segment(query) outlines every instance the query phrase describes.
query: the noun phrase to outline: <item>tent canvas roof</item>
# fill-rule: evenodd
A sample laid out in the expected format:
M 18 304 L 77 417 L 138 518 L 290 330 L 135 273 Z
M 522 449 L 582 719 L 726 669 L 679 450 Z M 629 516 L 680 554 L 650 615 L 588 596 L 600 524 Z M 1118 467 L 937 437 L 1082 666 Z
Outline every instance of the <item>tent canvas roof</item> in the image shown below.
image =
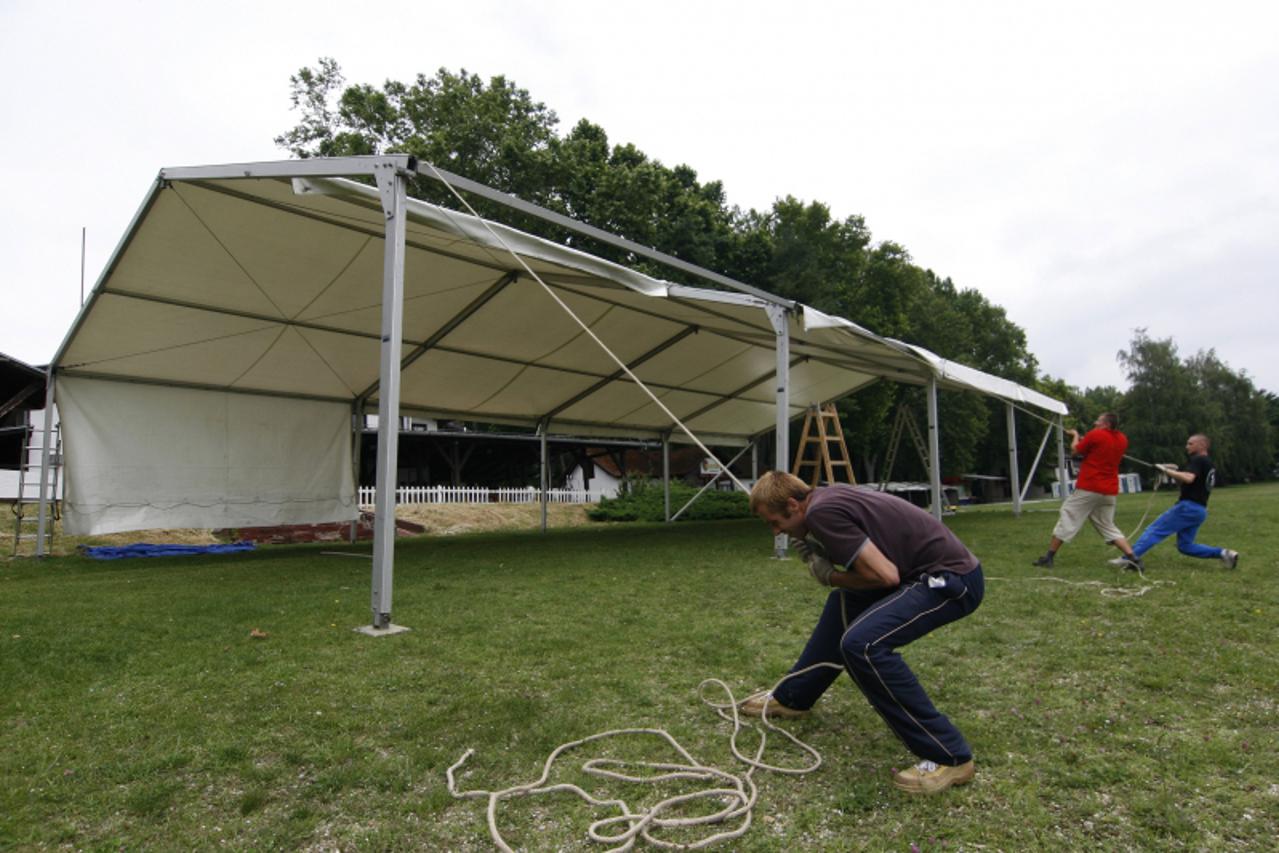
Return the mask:
M 400 397 L 403 413 L 522 425 L 549 419 L 551 431 L 563 434 L 654 437 L 672 429 L 668 417 L 619 369 L 511 255 L 508 246 L 697 434 L 713 442 L 740 443 L 776 426 L 775 336 L 762 297 L 673 285 L 565 246 L 423 202 L 408 201 Z M 234 177 L 234 167 L 163 170 L 55 360 L 60 374 L 375 405 L 378 388 L 385 219 L 376 187 L 322 176 L 293 176 L 282 162 L 276 176 Z M 943 387 L 968 388 L 1061 413 L 1059 402 L 801 305 L 790 316 L 790 417 L 801 415 L 808 404 L 840 398 L 882 377 L 915 384 L 936 375 Z

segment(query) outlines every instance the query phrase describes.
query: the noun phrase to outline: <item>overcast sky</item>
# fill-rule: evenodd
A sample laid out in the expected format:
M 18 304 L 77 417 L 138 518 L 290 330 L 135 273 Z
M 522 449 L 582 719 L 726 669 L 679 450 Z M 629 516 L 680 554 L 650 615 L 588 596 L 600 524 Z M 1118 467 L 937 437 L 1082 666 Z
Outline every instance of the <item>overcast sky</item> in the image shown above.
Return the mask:
M 563 133 L 584 116 L 667 165 L 689 164 L 703 180 L 722 180 L 731 203 L 763 209 L 784 194 L 827 203 L 837 217 L 862 214 L 876 239 L 902 243 L 917 263 L 982 293 L 1025 329 L 1041 370 L 1080 387 L 1127 384 L 1115 356 L 1138 328 L 1175 341 L 1184 357 L 1207 347 L 1268 390 L 1279 392 L 1279 47 L 1279 3 L 1271 2 L 830 2 L 495 2 L 329 3 L 0 0 L 0 71 L 3 81 L 0 232 L 1 351 L 33 364 L 51 359 L 79 308 L 81 228 L 87 228 L 86 287 L 90 289 L 161 167 L 286 158 L 271 140 L 293 125 L 288 76 L 326 55 L 338 60 L 349 83 L 380 84 L 446 68 L 509 77 L 559 114 Z

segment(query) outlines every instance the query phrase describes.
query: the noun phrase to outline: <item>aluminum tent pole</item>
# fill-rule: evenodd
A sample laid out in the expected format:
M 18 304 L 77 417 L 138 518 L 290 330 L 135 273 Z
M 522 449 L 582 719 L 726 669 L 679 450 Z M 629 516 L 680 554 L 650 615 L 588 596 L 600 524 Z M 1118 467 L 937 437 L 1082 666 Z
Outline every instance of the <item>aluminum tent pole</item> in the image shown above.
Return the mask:
M 932 513 L 939 521 L 942 516 L 942 499 L 940 469 L 939 431 L 938 416 L 938 393 L 936 377 L 930 377 L 928 386 L 927 403 L 929 454 L 929 463 L 932 499 Z
M 355 508 L 356 512 L 350 526 L 349 535 L 350 544 L 355 544 L 358 540 L 358 532 L 361 515 L 360 493 L 361 447 L 364 422 L 364 405 L 362 399 L 352 402 L 351 426 L 352 430 L 352 473 L 356 504 Z
M 789 457 L 789 324 L 789 313 L 784 307 L 769 303 L 765 309 L 775 333 L 776 365 L 776 436 L 775 467 L 779 472 L 787 469 Z M 789 543 L 786 534 L 778 534 L 774 540 L 774 556 L 779 559 L 786 557 Z
M 399 412 L 402 347 L 407 178 L 391 161 L 385 161 L 374 170 L 386 219 L 382 300 L 380 376 L 379 389 L 377 469 L 371 604 L 373 631 L 383 631 L 391 628 L 392 589 L 394 558 L 396 494 L 398 473 Z
M 1060 485 L 1060 497 L 1063 501 L 1069 495 L 1068 480 L 1068 474 L 1066 466 L 1066 462 L 1064 438 L 1064 416 L 1059 415 L 1057 425 L 1058 461 L 1058 481 Z
M 759 449 L 758 438 L 751 439 L 751 474 L 752 482 L 758 481 L 759 475 Z
M 48 526 L 51 522 L 49 509 L 50 497 L 49 475 L 51 450 L 54 395 L 54 372 L 51 364 L 47 371 L 45 400 L 42 431 L 42 442 L 40 473 L 36 557 L 47 557 L 45 545 Z M 23 458 L 23 465 L 27 465 L 30 460 Z M 24 496 L 19 495 L 19 501 Z
M 543 421 L 539 427 L 540 441 L 540 499 L 541 531 L 546 534 L 548 528 L 548 505 L 549 467 L 548 431 L 550 423 Z
M 671 513 L 670 465 L 670 432 L 663 433 L 662 440 L 663 488 L 664 492 L 664 518 L 667 523 L 672 522 Z
M 1011 403 L 1006 403 L 1006 417 L 1009 445 L 1009 460 L 1010 482 L 1014 516 L 1020 516 L 1022 507 L 1021 502 L 1016 431 L 1015 409 Z
M 1023 503 L 1032 484 L 1040 462 L 1048 441 L 1054 430 L 1055 424 L 1049 421 L 1043 436 L 1034 459 L 1030 468 L 1020 496 Z

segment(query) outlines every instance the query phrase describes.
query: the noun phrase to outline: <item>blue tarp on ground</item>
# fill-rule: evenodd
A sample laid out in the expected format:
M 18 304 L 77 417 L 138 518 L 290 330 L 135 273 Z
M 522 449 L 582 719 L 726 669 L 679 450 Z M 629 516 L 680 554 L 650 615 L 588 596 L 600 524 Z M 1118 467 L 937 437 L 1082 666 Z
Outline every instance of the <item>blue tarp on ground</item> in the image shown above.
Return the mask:
M 101 560 L 111 560 L 138 557 L 158 557 L 226 553 L 252 550 L 256 547 L 250 540 L 227 544 L 201 545 L 188 545 L 136 543 L 124 546 L 99 546 L 83 548 L 83 552 L 90 557 Z

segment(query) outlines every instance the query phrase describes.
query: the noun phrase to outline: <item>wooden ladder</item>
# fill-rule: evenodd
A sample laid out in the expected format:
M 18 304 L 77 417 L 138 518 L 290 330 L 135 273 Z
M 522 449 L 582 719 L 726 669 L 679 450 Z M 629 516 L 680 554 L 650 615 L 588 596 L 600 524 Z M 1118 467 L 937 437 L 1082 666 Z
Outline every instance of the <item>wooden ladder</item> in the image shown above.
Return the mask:
M 44 432 L 30 423 L 24 425 L 21 460 L 18 477 L 18 491 L 12 506 L 14 525 L 13 556 L 25 552 L 24 543 L 32 543 L 32 553 L 40 549 L 34 547 L 40 537 L 38 531 L 41 473 Z M 49 462 L 50 469 L 46 485 L 48 505 L 44 535 L 44 554 L 52 553 L 55 523 L 60 517 L 58 496 L 59 492 L 59 476 L 62 462 L 61 455 L 60 423 L 52 429 Z
M 837 411 L 833 402 L 820 405 L 811 405 L 807 411 L 792 471 L 793 475 L 805 480 L 812 486 L 818 486 L 823 474 L 827 484 L 836 483 L 835 469 L 841 469 L 847 476 L 847 483 L 855 485 L 856 480 Z M 817 450 L 815 458 L 807 459 L 809 446 L 815 446 Z M 807 478 L 802 472 L 806 469 L 812 469 Z M 838 452 L 837 456 L 832 454 L 832 444 Z

